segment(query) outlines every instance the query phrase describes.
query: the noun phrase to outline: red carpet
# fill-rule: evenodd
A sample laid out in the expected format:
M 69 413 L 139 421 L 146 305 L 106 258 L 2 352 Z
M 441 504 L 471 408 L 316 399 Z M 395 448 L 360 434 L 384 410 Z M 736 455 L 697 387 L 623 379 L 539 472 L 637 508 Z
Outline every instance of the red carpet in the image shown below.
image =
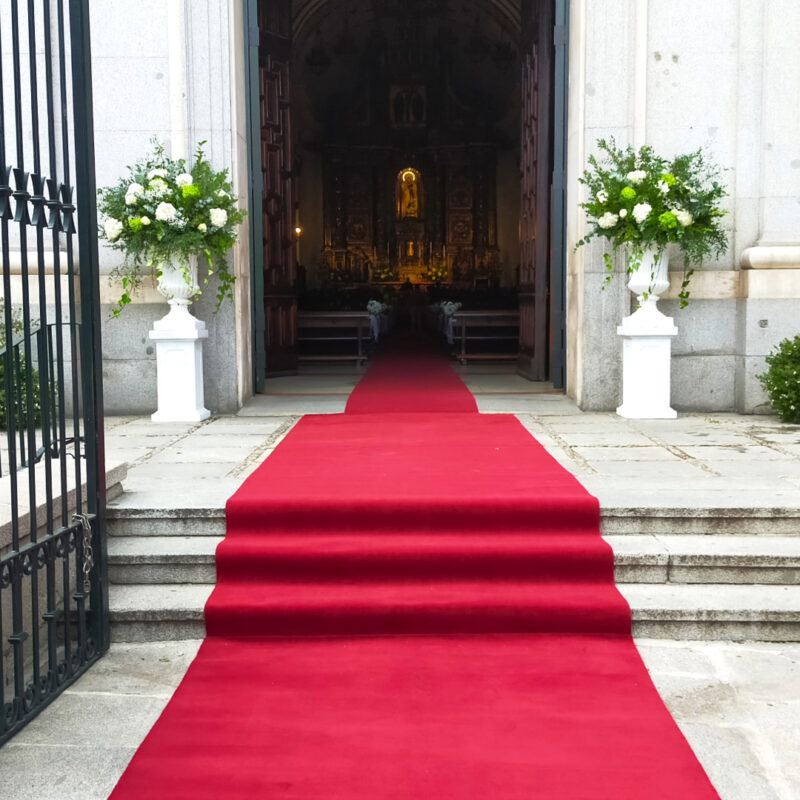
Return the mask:
M 425 354 L 395 352 L 377 361 L 353 394 L 345 415 L 305 417 L 228 503 L 228 534 L 217 553 L 218 584 L 206 607 L 208 636 L 186 677 L 114 791 L 112 798 L 326 798 L 332 800 L 427 798 L 462 800 L 712 800 L 718 796 L 656 692 L 630 636 L 630 611 L 613 584 L 613 554 L 598 534 L 598 504 L 510 415 L 476 415 L 474 400 L 446 362 Z

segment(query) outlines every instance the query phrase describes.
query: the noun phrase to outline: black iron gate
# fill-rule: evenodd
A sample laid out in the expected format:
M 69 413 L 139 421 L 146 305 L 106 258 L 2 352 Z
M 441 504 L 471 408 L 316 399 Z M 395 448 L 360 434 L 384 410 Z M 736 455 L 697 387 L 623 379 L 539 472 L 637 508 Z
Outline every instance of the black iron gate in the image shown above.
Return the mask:
M 0 12 L 0 232 L 3 274 L 0 335 L 0 527 L 0 745 L 8 739 L 92 664 L 109 646 L 103 515 L 105 504 L 99 298 L 88 0 L 4 0 Z

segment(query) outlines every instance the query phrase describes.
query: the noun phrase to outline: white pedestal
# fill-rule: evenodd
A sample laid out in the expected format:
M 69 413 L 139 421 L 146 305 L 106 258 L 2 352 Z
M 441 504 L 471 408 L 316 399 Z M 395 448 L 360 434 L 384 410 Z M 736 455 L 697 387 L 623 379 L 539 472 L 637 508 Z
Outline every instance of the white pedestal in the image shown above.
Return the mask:
M 624 318 L 617 332 L 623 339 L 623 403 L 617 410 L 617 415 L 632 419 L 675 419 L 678 413 L 670 407 L 671 340 L 678 332 L 671 318 L 665 316 L 656 308 L 655 299 L 651 298 L 633 314 Z
M 205 323 L 195 318 L 189 313 L 186 305 L 170 300 L 171 311 L 163 318 L 155 322 L 148 336 L 156 342 L 158 410 L 150 417 L 155 422 L 198 422 L 208 418 L 211 414 L 204 406 L 202 351 L 202 340 L 209 336 Z

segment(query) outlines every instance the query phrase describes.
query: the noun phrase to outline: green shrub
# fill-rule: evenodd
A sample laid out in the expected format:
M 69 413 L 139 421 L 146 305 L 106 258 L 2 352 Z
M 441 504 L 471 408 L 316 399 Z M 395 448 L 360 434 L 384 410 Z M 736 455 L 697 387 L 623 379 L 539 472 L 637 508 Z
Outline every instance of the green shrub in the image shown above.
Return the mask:
M 14 410 L 15 414 L 15 425 L 17 429 L 27 427 L 29 420 L 27 389 L 27 367 L 23 348 L 20 353 L 19 371 L 15 364 L 12 368 L 12 381 L 16 402 Z M 5 371 L 8 355 L 6 351 L 6 331 L 2 319 L 0 319 L 0 430 L 6 430 L 8 425 Z M 32 396 L 31 411 L 34 425 L 38 427 L 41 423 L 41 405 L 39 375 L 36 369 L 31 366 Z M 23 335 L 25 329 L 22 308 L 12 308 L 12 333 L 15 344 L 19 341 L 18 337 Z M 31 319 L 30 325 L 32 331 L 38 324 L 38 320 Z M 4 307 L 4 298 L 0 295 L 0 307 Z M 13 343 L 10 356 L 14 358 Z
M 800 334 L 792 339 L 783 340 L 766 359 L 768 371 L 757 377 L 769 395 L 773 408 L 783 422 L 800 424 Z
M 15 366 L 12 372 L 12 379 L 15 389 L 14 394 L 16 401 L 15 410 L 15 425 L 17 429 L 26 428 L 30 422 L 28 414 L 33 413 L 33 425 L 38 428 L 41 424 L 41 410 L 39 376 L 35 368 L 31 369 L 32 390 L 32 401 L 30 411 L 28 407 L 27 380 L 27 369 L 24 357 L 21 361 L 18 374 Z M 7 430 L 7 405 L 5 375 L 5 354 L 0 359 L 0 430 Z M 19 378 L 19 385 L 16 384 Z

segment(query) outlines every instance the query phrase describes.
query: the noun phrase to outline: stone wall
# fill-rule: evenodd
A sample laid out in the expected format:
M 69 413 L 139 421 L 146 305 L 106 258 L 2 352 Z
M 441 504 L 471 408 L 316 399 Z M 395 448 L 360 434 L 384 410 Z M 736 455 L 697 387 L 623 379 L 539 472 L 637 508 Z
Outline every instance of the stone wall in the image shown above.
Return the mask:
M 598 245 L 573 253 L 572 246 L 584 233 L 584 215 L 577 207 L 584 193 L 577 179 L 598 138 L 614 136 L 619 144 L 649 144 L 668 156 L 702 147 L 727 169 L 729 249 L 721 259 L 705 264 L 706 274 L 697 275 L 689 308 L 678 309 L 675 287 L 662 304 L 663 310 L 674 317 L 680 332 L 673 349 L 673 406 L 683 410 L 735 410 L 750 412 L 767 410 L 766 398 L 755 376 L 763 370 L 764 356 L 782 339 L 800 332 L 800 325 L 791 314 L 800 297 L 800 253 L 789 246 L 800 241 L 800 151 L 796 132 L 800 127 L 800 56 L 792 44 L 800 35 L 800 5 L 790 0 L 674 0 L 668 4 L 648 0 L 573 0 L 570 50 L 569 199 L 568 339 L 569 357 L 568 391 L 586 409 L 614 409 L 619 402 L 621 347 L 615 328 L 630 302 L 620 274 L 605 293 L 598 292 L 602 269 L 602 248 Z M 682 266 L 679 254 L 671 254 L 673 285 L 679 284 Z M 770 273 L 747 279 L 738 273 L 762 267 L 769 261 Z
M 244 106 L 244 26 L 241 3 L 210 0 L 144 0 L 133 4 L 122 0 L 93 0 L 91 7 L 95 108 L 95 137 L 98 186 L 113 184 L 125 171 L 125 167 L 152 150 L 151 139 L 156 137 L 173 157 L 190 157 L 199 141 L 206 141 L 205 151 L 216 168 L 230 168 L 236 191 L 246 204 L 247 181 Z M 110 314 L 121 291 L 113 273 L 122 256 L 106 247 L 101 250 L 101 295 L 103 306 L 103 340 L 106 413 L 150 413 L 156 409 L 155 350 L 147 335 L 154 321 L 166 313 L 166 303 L 148 282 L 117 320 Z M 250 392 L 250 275 L 247 227 L 243 226 L 242 240 L 230 257 L 237 275 L 236 301 L 215 314 L 214 285 L 195 305 L 194 313 L 207 323 L 210 335 L 204 346 L 205 405 L 214 412 L 234 412 Z

